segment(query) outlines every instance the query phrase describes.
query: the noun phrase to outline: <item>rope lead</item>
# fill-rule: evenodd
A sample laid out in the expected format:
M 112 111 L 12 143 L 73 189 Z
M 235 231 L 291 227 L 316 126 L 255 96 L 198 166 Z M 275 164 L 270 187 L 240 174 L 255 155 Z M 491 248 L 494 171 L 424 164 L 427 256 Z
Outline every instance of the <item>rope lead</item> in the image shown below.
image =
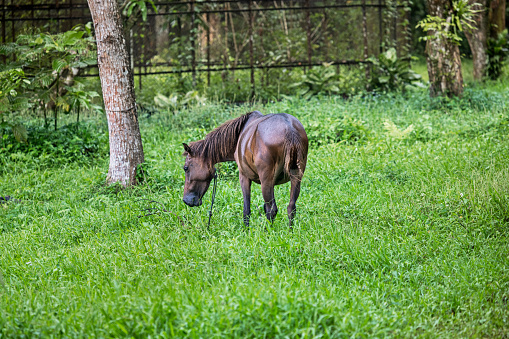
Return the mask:
M 210 225 L 212 214 L 213 206 L 215 198 L 217 186 L 217 170 L 214 174 L 214 180 L 212 196 L 211 204 L 209 212 L 209 216 L 207 229 L 209 230 L 210 229 Z

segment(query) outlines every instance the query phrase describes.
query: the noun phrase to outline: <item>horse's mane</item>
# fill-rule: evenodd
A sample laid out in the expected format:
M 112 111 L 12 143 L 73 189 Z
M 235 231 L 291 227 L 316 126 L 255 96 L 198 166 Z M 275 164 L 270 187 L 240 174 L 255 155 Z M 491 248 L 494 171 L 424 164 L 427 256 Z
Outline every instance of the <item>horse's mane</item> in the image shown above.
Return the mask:
M 236 146 L 241 132 L 246 122 L 255 111 L 247 113 L 237 118 L 227 121 L 212 131 L 202 140 L 190 143 L 189 145 L 192 155 L 202 157 L 206 160 L 212 163 L 217 163 L 231 155 L 233 150 Z

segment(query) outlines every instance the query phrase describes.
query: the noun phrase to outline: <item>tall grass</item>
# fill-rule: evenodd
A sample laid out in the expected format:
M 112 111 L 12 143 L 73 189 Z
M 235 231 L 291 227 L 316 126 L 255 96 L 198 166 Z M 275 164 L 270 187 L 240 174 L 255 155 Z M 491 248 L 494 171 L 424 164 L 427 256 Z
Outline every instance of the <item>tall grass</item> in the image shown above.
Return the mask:
M 6 153 L 1 155 L 4 170 L 0 171 L 0 195 L 21 200 L 0 206 L 0 337 L 325 337 L 503 337 L 508 335 L 509 269 L 508 253 L 509 191 L 509 151 L 506 83 L 492 84 L 468 89 L 463 100 L 431 101 L 423 91 L 407 95 L 361 96 L 345 100 L 331 96 L 305 101 L 296 99 L 237 107 L 214 104 L 143 117 L 141 123 L 148 173 L 146 184 L 123 192 L 103 186 L 108 164 L 104 154 L 89 161 L 37 164 L 37 157 L 20 160 Z M 289 232 L 285 213 L 279 214 L 272 226 L 263 217 L 260 187 L 254 184 L 251 227 L 246 230 L 242 222 L 242 197 L 234 166 L 222 165 L 212 224 L 206 229 L 208 192 L 203 207 L 192 209 L 182 204 L 182 143 L 199 137 L 223 121 L 256 108 L 264 113 L 285 112 L 296 115 L 315 134 L 303 182 L 294 232 Z M 150 204 L 145 199 L 160 201 L 170 212 L 138 218 Z M 283 212 L 290 196 L 288 184 L 276 188 L 276 201 Z M 347 138 L 343 135 L 363 135 L 359 138 Z

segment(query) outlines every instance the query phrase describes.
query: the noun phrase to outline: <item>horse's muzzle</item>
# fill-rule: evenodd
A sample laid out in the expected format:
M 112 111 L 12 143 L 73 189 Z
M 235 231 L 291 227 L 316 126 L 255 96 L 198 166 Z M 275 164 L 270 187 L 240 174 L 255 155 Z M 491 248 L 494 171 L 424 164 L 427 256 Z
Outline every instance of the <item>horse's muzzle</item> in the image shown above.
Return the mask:
M 184 203 L 187 205 L 191 207 L 196 207 L 201 205 L 202 204 L 202 200 L 199 197 L 195 196 L 187 196 L 183 198 Z

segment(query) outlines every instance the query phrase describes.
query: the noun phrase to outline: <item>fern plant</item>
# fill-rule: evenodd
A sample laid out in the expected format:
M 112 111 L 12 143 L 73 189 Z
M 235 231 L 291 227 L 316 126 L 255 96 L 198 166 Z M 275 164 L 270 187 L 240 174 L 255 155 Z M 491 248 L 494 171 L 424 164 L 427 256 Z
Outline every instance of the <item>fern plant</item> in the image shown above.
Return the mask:
M 386 52 L 382 53 L 376 58 L 372 57 L 370 60 L 372 64 L 371 85 L 374 90 L 389 91 L 401 91 L 425 86 L 422 82 L 422 77 L 410 68 L 410 57 L 398 58 L 395 48 L 389 48 Z
M 339 93 L 339 76 L 331 66 L 331 63 L 324 63 L 322 67 L 314 67 L 301 77 L 302 80 L 290 86 L 291 87 L 296 87 L 298 95 L 299 95 L 306 99 L 319 94 L 335 94 Z

